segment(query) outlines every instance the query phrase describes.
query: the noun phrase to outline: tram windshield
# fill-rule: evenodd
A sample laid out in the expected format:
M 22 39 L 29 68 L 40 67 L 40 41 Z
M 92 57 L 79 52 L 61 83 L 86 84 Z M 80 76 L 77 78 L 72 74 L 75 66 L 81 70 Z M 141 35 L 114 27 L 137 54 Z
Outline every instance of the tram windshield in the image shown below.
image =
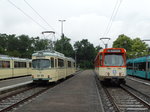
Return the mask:
M 122 55 L 120 54 L 105 54 L 104 65 L 107 66 L 123 66 L 124 64 L 124 60 Z
M 32 61 L 32 67 L 35 69 L 41 69 L 50 68 L 51 67 L 50 60 L 46 59 L 36 59 Z

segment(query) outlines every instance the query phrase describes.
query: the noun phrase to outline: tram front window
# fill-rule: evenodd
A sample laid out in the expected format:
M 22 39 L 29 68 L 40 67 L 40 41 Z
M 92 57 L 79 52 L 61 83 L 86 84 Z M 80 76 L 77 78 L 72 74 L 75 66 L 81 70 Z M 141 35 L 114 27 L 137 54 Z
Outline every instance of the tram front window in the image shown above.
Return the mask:
M 122 55 L 120 54 L 107 54 L 105 55 L 104 64 L 106 66 L 123 66 L 124 64 L 124 60 Z
M 51 67 L 50 60 L 46 59 L 36 59 L 32 61 L 32 67 L 35 69 L 41 69 L 50 68 Z

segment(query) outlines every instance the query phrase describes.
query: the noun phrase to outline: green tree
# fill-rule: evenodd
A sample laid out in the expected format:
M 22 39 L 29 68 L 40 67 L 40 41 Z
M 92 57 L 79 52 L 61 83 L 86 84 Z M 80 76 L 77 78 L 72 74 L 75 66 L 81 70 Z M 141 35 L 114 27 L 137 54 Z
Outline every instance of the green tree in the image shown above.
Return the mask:
M 96 53 L 97 53 L 102 49 L 104 49 L 99 45 L 95 47 Z
M 77 41 L 74 45 L 76 51 L 77 59 L 77 65 L 81 67 L 82 68 L 86 69 L 87 68 L 93 68 L 93 61 L 96 55 L 96 52 L 94 47 L 92 43 L 91 45 L 90 41 L 89 43 L 87 39 L 84 39 L 80 41 Z
M 125 48 L 129 53 L 132 49 L 131 50 L 132 46 L 132 42 L 133 43 L 131 38 L 123 34 L 119 35 L 119 36 L 113 43 L 113 48 Z
M 135 57 L 136 56 L 137 57 L 147 55 L 148 54 L 147 50 L 148 52 L 148 45 L 139 38 L 135 38 L 134 40 L 133 38 L 133 42 L 131 50 L 132 48 L 132 52 L 130 53 L 131 57 Z
M 116 48 L 125 48 L 127 51 L 127 58 L 132 58 L 146 55 L 148 54 L 147 50 L 148 52 L 148 45 L 139 38 L 136 38 L 132 40 L 131 38 L 123 34 L 122 35 L 118 35 L 120 36 L 113 42 L 113 47 Z
M 62 35 L 61 39 L 56 41 L 55 44 L 55 48 L 53 48 L 57 51 L 62 53 L 66 56 L 70 57 L 74 57 L 74 51 L 72 45 L 70 43 L 70 39 L 66 37 L 63 37 Z
M 6 52 L 5 52 L 7 49 L 7 43 L 8 43 L 7 39 L 8 35 L 6 34 L 0 34 L 0 54 L 6 54 Z

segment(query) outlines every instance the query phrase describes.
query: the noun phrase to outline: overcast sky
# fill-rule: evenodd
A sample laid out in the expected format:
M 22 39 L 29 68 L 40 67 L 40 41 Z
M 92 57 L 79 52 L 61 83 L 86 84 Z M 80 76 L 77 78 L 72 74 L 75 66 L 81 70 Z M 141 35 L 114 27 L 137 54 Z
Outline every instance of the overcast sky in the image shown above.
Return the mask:
M 45 29 L 42 28 L 34 22 L 28 17 L 24 15 L 21 11 L 8 2 L 8 0 L 0 0 L 0 33 L 14 34 L 18 35 L 25 34 L 31 36 L 39 36 L 43 39 L 41 32 L 45 30 L 53 30 L 58 33 L 55 34 L 56 38 L 60 40 L 61 30 L 59 19 L 65 19 L 64 26 L 64 33 L 67 37 L 71 38 L 73 44 L 77 40 L 87 39 L 96 46 L 100 44 L 103 48 L 103 43 L 98 39 L 104 36 L 109 37 L 112 39 L 109 43 L 109 47 L 111 47 L 112 43 L 120 34 L 124 34 L 130 37 L 134 38 L 139 37 L 142 39 L 150 39 L 150 0 L 26 0 L 43 18 L 47 21 L 49 25 L 46 24 L 30 7 L 26 4 L 24 0 L 11 0 L 14 4 L 31 17 L 37 22 L 45 28 Z M 120 3 L 121 2 L 120 6 L 116 15 L 112 23 L 111 29 L 107 35 L 104 35 L 104 33 L 112 15 L 115 5 Z

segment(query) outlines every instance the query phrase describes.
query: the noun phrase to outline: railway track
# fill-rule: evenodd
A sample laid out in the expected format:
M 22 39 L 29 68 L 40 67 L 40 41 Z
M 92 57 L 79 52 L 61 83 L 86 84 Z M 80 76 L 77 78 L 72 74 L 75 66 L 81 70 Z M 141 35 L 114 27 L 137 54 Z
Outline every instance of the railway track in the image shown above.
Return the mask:
M 130 112 L 149 112 L 150 110 L 150 104 L 142 99 L 141 98 L 130 91 L 129 91 L 127 87 L 119 86 L 121 87 L 104 87 L 104 90 L 108 98 L 112 104 L 111 106 L 113 106 L 115 110 L 117 110 L 119 112 L 129 111 Z
M 29 88 L 24 89 L 21 91 L 19 91 L 4 97 L 0 99 L 0 112 L 4 112 L 12 110 L 22 104 L 28 101 L 33 98 L 49 89 L 55 85 L 51 85 L 49 86 L 44 86 L 46 87 L 42 86 L 38 87 L 37 86 L 31 87 L 27 87 Z
M 135 90 L 135 89 L 125 85 L 118 86 L 114 86 L 108 85 L 106 86 L 100 83 L 100 82 L 95 74 L 95 78 L 96 82 L 100 95 L 102 102 L 103 108 L 105 112 L 150 112 L 150 99 L 148 95 L 143 94 L 137 90 Z

